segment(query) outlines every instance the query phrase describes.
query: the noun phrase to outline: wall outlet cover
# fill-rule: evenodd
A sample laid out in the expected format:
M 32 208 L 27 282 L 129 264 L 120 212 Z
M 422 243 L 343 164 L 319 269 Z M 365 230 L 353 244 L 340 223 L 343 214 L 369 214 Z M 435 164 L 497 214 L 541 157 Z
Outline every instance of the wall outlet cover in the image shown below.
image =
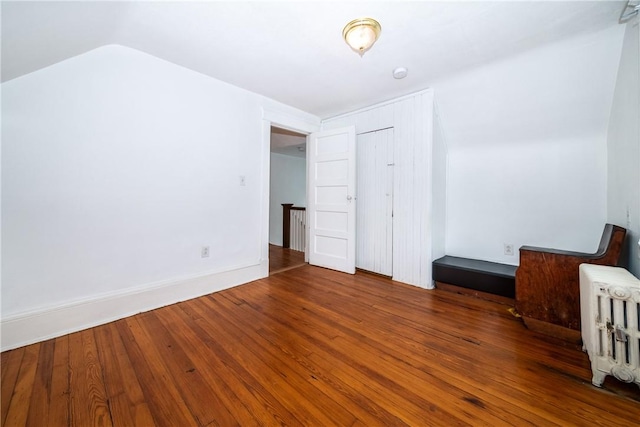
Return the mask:
M 210 250 L 209 246 L 203 246 L 201 249 L 201 258 L 204 258 L 209 257 L 209 250 Z

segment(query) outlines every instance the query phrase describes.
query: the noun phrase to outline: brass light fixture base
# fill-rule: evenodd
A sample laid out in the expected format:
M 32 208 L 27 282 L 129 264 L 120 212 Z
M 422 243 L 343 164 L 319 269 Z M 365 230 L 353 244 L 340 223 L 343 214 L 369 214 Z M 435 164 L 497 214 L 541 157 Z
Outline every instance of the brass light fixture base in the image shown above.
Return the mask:
M 352 20 L 343 28 L 343 37 L 346 43 L 356 52 L 361 56 L 372 47 L 379 37 L 381 30 L 379 22 L 374 19 L 365 17 Z

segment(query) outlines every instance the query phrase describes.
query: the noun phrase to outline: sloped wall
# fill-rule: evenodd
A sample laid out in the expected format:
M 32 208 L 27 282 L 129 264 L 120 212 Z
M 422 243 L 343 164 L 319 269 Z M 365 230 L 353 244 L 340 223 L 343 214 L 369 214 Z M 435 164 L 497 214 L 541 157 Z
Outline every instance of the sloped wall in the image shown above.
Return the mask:
M 627 23 L 617 79 L 608 135 L 608 221 L 627 228 L 628 234 L 623 257 L 623 263 L 635 276 L 640 278 L 640 112 L 640 34 L 638 17 L 634 21 Z
M 435 96 L 448 147 L 446 254 L 518 265 L 518 248 L 522 245 L 534 245 L 590 252 L 596 249 L 607 215 L 607 129 L 624 29 L 617 25 L 604 31 L 572 38 L 536 49 L 434 83 Z M 514 244 L 515 254 L 511 256 L 504 254 L 504 243 Z
M 266 275 L 267 267 L 263 254 L 263 217 L 264 165 L 263 111 L 263 107 L 313 119 L 313 117 L 238 88 L 126 47 L 109 45 L 2 84 L 2 312 L 4 348 L 34 333 L 42 338 L 207 293 Z M 62 320 L 36 316 L 71 310 Z M 201 258 L 201 248 L 208 245 L 209 257 Z M 240 176 L 245 176 L 246 186 L 240 186 Z

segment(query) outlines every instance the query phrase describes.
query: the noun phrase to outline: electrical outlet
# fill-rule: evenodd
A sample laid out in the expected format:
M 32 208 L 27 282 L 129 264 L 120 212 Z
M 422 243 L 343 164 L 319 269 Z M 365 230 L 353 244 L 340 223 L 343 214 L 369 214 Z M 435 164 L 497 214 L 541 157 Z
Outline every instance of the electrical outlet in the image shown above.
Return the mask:
M 504 243 L 504 255 L 513 256 L 514 254 L 514 245 L 512 244 Z
M 210 250 L 209 246 L 203 246 L 201 249 L 201 258 L 205 258 L 209 257 L 209 254 Z

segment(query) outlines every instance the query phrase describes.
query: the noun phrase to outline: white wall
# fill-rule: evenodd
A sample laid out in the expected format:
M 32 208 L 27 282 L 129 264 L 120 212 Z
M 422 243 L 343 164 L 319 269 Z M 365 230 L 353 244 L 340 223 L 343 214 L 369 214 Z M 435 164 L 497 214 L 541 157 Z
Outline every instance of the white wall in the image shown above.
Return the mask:
M 526 244 L 589 252 L 595 251 L 606 219 L 606 181 L 607 169 L 606 134 L 623 32 L 622 26 L 617 25 L 606 30 L 565 40 L 450 77 L 433 85 L 449 152 L 447 192 L 447 254 L 510 264 L 518 264 L 518 247 Z M 503 243 L 514 244 L 515 256 L 504 255 Z
M 605 148 L 597 141 L 578 138 L 574 140 L 556 140 L 482 147 L 452 148 L 449 153 L 447 240 L 447 254 L 510 264 L 517 264 L 519 246 L 529 245 L 594 252 L 597 247 L 606 218 L 605 192 L 606 158 Z M 515 256 L 504 255 L 503 243 L 514 244 Z
M 269 216 L 269 243 L 280 246 L 282 246 L 282 230 L 283 214 L 282 203 L 292 203 L 298 207 L 306 207 L 306 158 L 290 156 L 275 153 L 271 153 L 270 205 Z
M 263 211 L 264 172 L 263 153 L 269 149 L 264 136 L 263 109 L 286 112 L 289 117 L 317 118 L 200 74 L 126 47 L 106 46 L 2 84 L 2 303 L 3 349 L 34 338 L 30 332 L 42 338 L 185 299 L 264 276 L 266 271 Z M 106 300 L 118 302 L 62 325 L 52 326 L 45 314 Z M 209 258 L 201 258 L 201 247 L 210 246 Z M 31 332 L 24 331 L 24 321 L 30 321 Z M 240 175 L 245 176 L 246 186 L 240 186 Z
M 633 22 L 627 22 L 617 79 L 608 133 L 608 221 L 627 228 L 628 234 L 623 257 L 623 263 L 636 277 L 640 277 L 640 251 L 638 247 L 640 236 L 640 46 L 640 34 L 637 17 Z

